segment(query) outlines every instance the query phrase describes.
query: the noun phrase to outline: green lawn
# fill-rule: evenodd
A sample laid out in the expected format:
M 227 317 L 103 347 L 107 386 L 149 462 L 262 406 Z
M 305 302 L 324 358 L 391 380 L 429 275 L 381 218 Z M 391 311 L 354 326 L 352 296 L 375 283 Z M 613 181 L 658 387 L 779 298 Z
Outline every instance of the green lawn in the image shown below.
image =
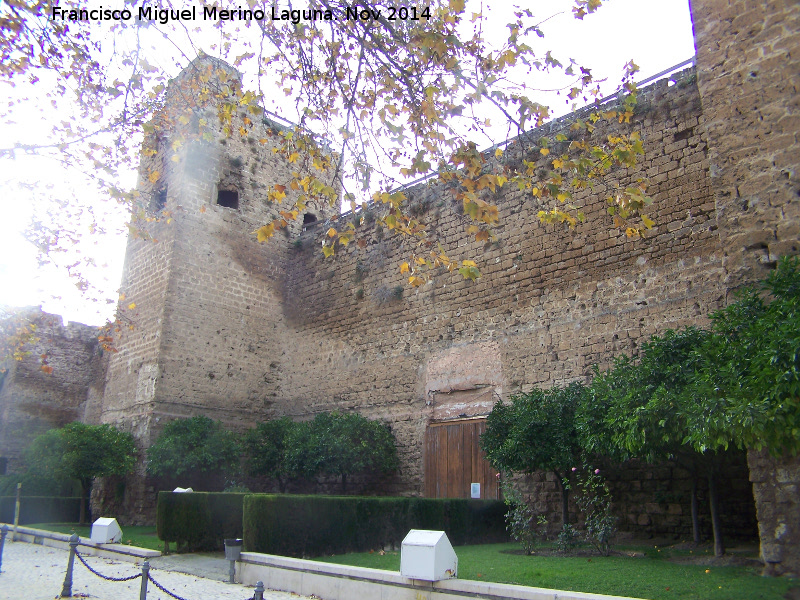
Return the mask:
M 615 595 L 654 600 L 782 600 L 788 589 L 800 585 L 797 579 L 760 577 L 758 568 L 744 567 L 676 564 L 668 559 L 706 551 L 675 550 L 650 546 L 623 546 L 617 550 L 645 553 L 637 558 L 625 556 L 599 557 L 526 556 L 517 553 L 519 544 L 501 544 L 457 547 L 459 578 L 507 583 L 529 586 Z M 321 561 L 399 571 L 400 563 L 399 552 L 387 552 L 384 556 L 375 553 L 357 553 L 314 559 Z
M 157 538 L 155 526 L 122 526 L 122 538 L 120 543 L 155 550 L 163 551 L 164 544 Z M 48 524 L 37 524 L 27 525 L 30 527 L 50 531 L 69 534 L 76 533 L 83 538 L 90 538 L 91 532 L 91 525 L 82 526 L 77 524 L 61 523 L 50 523 Z
M 638 553 L 638 557 L 619 556 L 599 557 L 526 556 L 518 553 L 520 545 L 509 543 L 457 547 L 460 578 L 507 583 L 538 587 L 600 593 L 653 600 L 783 600 L 788 588 L 800 587 L 798 579 L 760 577 L 760 568 L 725 566 L 679 564 L 668 559 L 709 553 L 708 548 L 694 551 L 650 546 L 619 546 L 617 551 Z M 320 561 L 400 571 L 400 552 L 388 552 L 383 555 L 372 553 L 355 553 L 314 559 Z M 156 536 L 155 527 L 125 526 L 123 532 L 122 543 L 162 551 L 163 545 Z M 87 539 L 90 535 L 90 527 L 71 524 L 38 524 L 31 527 L 64 533 L 75 533 Z

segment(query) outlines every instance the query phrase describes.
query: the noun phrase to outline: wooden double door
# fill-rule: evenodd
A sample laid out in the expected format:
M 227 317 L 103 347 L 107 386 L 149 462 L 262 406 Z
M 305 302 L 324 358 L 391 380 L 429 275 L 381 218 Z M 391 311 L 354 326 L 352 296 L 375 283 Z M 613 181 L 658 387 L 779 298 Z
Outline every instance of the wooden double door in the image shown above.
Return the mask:
M 484 454 L 480 448 L 479 439 L 486 427 L 486 418 L 479 418 L 433 423 L 428 426 L 425 436 L 425 496 L 433 498 L 470 498 L 473 483 L 480 483 L 480 499 L 499 499 L 500 495 L 497 474 L 486 459 Z

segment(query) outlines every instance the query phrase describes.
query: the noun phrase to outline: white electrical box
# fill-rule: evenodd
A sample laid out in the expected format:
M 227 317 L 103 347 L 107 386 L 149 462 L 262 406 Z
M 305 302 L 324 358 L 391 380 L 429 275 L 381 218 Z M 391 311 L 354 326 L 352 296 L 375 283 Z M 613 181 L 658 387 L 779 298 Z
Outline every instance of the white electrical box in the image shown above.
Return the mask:
M 458 558 L 444 531 L 416 530 L 411 530 L 402 542 L 401 553 L 401 575 L 408 578 L 429 581 L 435 581 L 456 578 Z
M 91 540 L 96 543 L 110 543 L 119 542 L 122 536 L 122 531 L 115 518 L 99 518 L 92 524 L 91 535 Z

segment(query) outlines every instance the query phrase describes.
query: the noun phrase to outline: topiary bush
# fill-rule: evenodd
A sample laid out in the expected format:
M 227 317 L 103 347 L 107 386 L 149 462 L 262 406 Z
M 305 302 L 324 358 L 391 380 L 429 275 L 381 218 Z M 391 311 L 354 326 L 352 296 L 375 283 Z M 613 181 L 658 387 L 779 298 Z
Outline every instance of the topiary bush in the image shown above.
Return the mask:
M 246 550 L 265 553 L 301 557 L 369 550 L 389 546 L 399 546 L 410 529 L 444 530 L 454 545 L 509 541 L 504 522 L 505 505 L 501 501 L 460 499 L 441 499 L 268 495 L 257 494 L 245 496 L 243 536 Z
M 27 472 L 25 473 L 12 473 L 0 477 L 0 496 L 15 496 L 18 482 L 22 484 L 22 494 L 28 496 L 48 496 L 71 497 L 80 495 L 81 489 L 77 481 L 61 477 L 50 478 L 37 476 Z
M 237 538 L 242 536 L 242 512 L 244 493 L 210 493 L 202 492 L 180 493 L 161 491 L 158 495 L 156 522 L 158 538 L 167 544 L 174 543 L 179 551 L 222 550 L 225 538 Z
M 78 523 L 80 514 L 81 497 L 29 496 L 21 496 L 19 524 L 24 525 L 36 523 Z M 15 510 L 16 496 L 0 497 L 0 522 L 13 523 Z

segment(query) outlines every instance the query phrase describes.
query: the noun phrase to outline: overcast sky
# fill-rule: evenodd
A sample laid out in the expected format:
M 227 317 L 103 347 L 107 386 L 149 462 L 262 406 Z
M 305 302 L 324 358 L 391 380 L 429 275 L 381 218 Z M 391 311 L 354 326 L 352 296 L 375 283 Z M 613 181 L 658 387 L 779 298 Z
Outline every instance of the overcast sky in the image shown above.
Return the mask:
M 37 265 L 35 248 L 24 238 L 23 233 L 37 207 L 37 199 L 51 186 L 58 191 L 73 186 L 80 192 L 82 184 L 80 177 L 62 172 L 53 161 L 36 157 L 24 157 L 14 161 L 0 160 L 0 259 L 0 305 L 16 306 L 41 305 L 46 311 L 64 315 L 64 319 L 98 325 L 113 315 L 120 280 L 125 244 L 125 230 L 122 215 L 107 203 L 94 201 L 88 191 L 85 201 L 96 209 L 109 225 L 107 236 L 87 236 L 84 252 L 95 256 L 97 267 L 92 274 L 93 283 L 104 293 L 91 299 L 83 297 L 63 270 Z M 544 16 L 565 11 L 546 23 L 542 49 L 550 49 L 558 59 L 574 58 L 579 64 L 590 67 L 596 79 L 608 78 L 602 92 L 611 94 L 618 84 L 623 64 L 632 59 L 641 67 L 639 81 L 695 55 L 687 0 L 610 0 L 595 14 L 587 16 L 582 23 L 571 16 L 571 0 L 530 0 L 518 3 Z M 3 126 L 0 136 L 7 142 L 24 134 L 28 143 L 48 130 L 46 119 L 40 116 L 23 129 Z M 512 5 L 504 2 L 484 2 L 484 9 L 491 23 L 497 23 L 500 30 L 509 19 Z M 570 108 L 562 97 L 551 95 L 546 98 L 555 114 L 562 114 Z M 20 180 L 35 182 L 41 189 L 21 192 L 13 183 Z M 136 179 L 130 174 L 125 184 L 133 185 Z M 11 90 L 1 88 L 3 96 L 11 94 Z M 110 1 L 102 4 L 109 7 L 118 4 Z M 538 83 L 547 88 L 549 82 Z

